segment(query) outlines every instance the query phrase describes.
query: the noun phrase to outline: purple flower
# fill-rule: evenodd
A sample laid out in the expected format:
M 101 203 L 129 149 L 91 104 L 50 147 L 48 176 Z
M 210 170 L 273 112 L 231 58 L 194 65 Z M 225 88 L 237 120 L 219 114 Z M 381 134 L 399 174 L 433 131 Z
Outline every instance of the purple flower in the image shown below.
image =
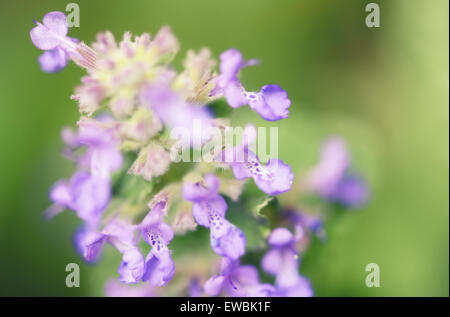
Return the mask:
M 59 71 L 66 67 L 69 58 L 67 53 L 61 48 L 58 47 L 51 50 L 46 51 L 38 57 L 38 61 L 41 66 L 42 71 L 49 73 L 54 73 Z
M 343 205 L 348 207 L 359 208 L 363 206 L 367 201 L 369 197 L 369 192 L 368 187 L 365 181 L 360 177 L 354 174 L 349 174 L 347 173 L 339 182 L 336 187 L 335 191 L 329 196 L 329 199 L 337 202 Z
M 63 180 L 57 181 L 50 191 L 50 199 L 55 204 L 47 210 L 46 215 L 48 218 L 53 216 L 66 208 L 70 209 L 76 212 L 79 218 L 94 226 L 99 222 L 100 218 L 110 199 L 110 183 L 109 179 L 97 177 L 88 172 L 81 171 L 74 174 L 69 181 Z
M 247 66 L 257 65 L 258 61 L 254 60 L 244 61 L 241 53 L 236 49 L 229 49 L 221 54 L 220 59 L 221 60 L 220 67 L 221 74 L 217 78 L 215 83 L 216 85 L 210 94 L 211 96 L 224 95 L 227 101 L 231 107 L 236 108 L 248 104 L 252 110 L 256 111 L 263 119 L 270 121 L 276 121 L 288 117 L 289 113 L 288 109 L 291 104 L 286 92 L 276 85 L 269 85 L 263 86 L 259 92 L 246 92 L 237 76 L 241 69 Z
M 288 191 L 291 189 L 294 176 L 289 165 L 285 164 L 282 160 L 276 159 L 270 159 L 265 166 L 261 164 L 257 156 L 249 147 L 249 145 L 256 134 L 254 126 L 247 126 L 244 132 L 244 144 L 239 146 L 224 150 L 220 155 L 219 160 L 224 161 L 230 165 L 233 171 L 234 176 L 239 180 L 249 178 L 253 178 L 257 186 L 264 192 L 269 195 L 277 195 Z
M 30 31 L 30 36 L 33 44 L 38 48 L 45 51 L 38 59 L 43 71 L 52 73 L 59 71 L 65 67 L 69 59 L 72 58 L 85 66 L 93 67 L 95 63 L 95 53 L 84 45 L 79 43 L 79 40 L 71 38 L 67 36 L 68 31 L 68 27 L 65 14 L 61 12 L 49 12 L 44 16 L 42 24 L 36 21 L 34 21 L 37 26 Z
M 228 207 L 224 198 L 218 194 L 219 182 L 216 176 L 212 174 L 207 174 L 202 181 L 193 183 L 187 182 L 183 185 L 182 193 L 183 199 L 193 202 L 193 215 L 196 222 L 200 225 L 210 229 L 211 246 L 216 253 L 233 259 L 237 259 L 245 253 L 245 247 L 246 243 L 245 236 L 242 231 L 225 219 L 225 214 Z
M 127 284 L 134 283 L 138 283 L 143 277 L 145 273 L 146 267 L 146 263 L 140 251 L 137 247 L 131 247 L 126 249 L 122 253 L 122 261 L 118 269 L 119 276 L 119 281 Z
M 120 251 L 125 251 L 134 247 L 135 243 L 135 226 L 132 225 L 124 221 L 113 219 L 105 226 L 101 232 L 94 231 L 87 228 L 81 232 L 80 239 L 78 240 L 79 246 L 83 251 L 83 256 L 88 262 L 94 261 L 98 258 L 104 244 L 109 243 L 114 246 Z
M 70 209 L 75 211 L 79 217 L 93 227 L 99 222 L 102 214 L 109 202 L 111 194 L 110 185 L 110 173 L 120 168 L 122 163 L 122 157 L 121 153 L 117 148 L 116 141 L 111 131 L 88 126 L 90 127 L 81 127 L 77 134 L 67 130 L 63 130 L 62 136 L 69 148 L 66 154 L 76 161 L 79 170 L 72 176 L 70 180 L 61 180 L 55 183 L 50 192 L 50 198 L 54 205 L 49 208 L 46 213 L 46 217 L 51 217 L 66 208 Z M 80 157 L 73 154 L 80 146 L 85 146 L 86 150 Z
M 163 221 L 166 202 L 162 200 L 162 202 L 157 203 L 147 215 L 139 226 L 140 228 L 142 237 L 152 248 L 145 260 L 146 267 L 145 272 L 142 278 L 145 281 L 149 281 L 151 285 L 158 286 L 164 286 L 170 281 L 174 274 L 175 270 L 174 263 L 171 257 L 170 251 L 167 246 L 173 238 L 174 234 L 172 228 Z
M 123 221 L 113 219 L 107 224 L 101 232 L 86 228 L 78 233 L 76 237 L 77 249 L 81 251 L 86 261 L 93 262 L 98 258 L 105 243 L 109 243 L 122 253 L 122 261 L 118 269 L 119 276 L 119 281 L 126 283 L 137 283 L 141 280 L 145 270 L 145 264 L 144 259 L 139 249 L 135 244 L 135 226 Z
M 278 228 L 273 230 L 269 237 L 268 242 L 271 248 L 264 256 L 262 260 L 262 267 L 266 272 L 275 276 L 275 283 L 277 290 L 278 296 L 312 296 L 313 292 L 308 280 L 299 274 L 299 262 L 297 254 L 294 247 L 295 238 L 290 231 L 284 228 Z
M 225 219 L 223 221 L 228 224 L 225 226 L 229 229 L 226 231 L 222 231 L 220 235 L 214 232 L 214 227 L 211 227 L 211 246 L 214 252 L 219 255 L 233 259 L 237 259 L 245 253 L 246 239 L 244 233 L 238 228 L 232 225 Z
M 223 258 L 222 263 L 221 274 L 213 276 L 204 283 L 204 291 L 207 295 L 214 296 L 218 296 L 223 292 L 225 296 L 244 297 L 264 297 L 271 296 L 276 290 L 272 285 L 260 283 L 257 269 L 250 265 L 240 265 L 238 260 L 232 260 L 228 258 Z
M 366 183 L 359 177 L 349 173 L 350 159 L 347 146 L 343 139 L 336 137 L 330 137 L 323 143 L 320 158 L 319 164 L 314 167 L 309 173 L 307 177 L 307 186 L 329 201 L 336 202 L 349 207 L 360 207 L 366 203 L 369 195 Z
M 63 130 L 63 138 L 67 145 L 66 155 L 74 159 L 77 163 L 79 169 L 90 169 L 93 175 L 108 179 L 111 173 L 119 169 L 122 164 L 122 155 L 118 147 L 118 141 L 112 130 L 104 129 L 94 125 L 85 124 L 87 125 L 81 125 L 78 132 L 74 133 L 67 129 Z M 72 155 L 78 148 L 83 146 L 86 147 L 86 151 L 80 156 L 76 156 Z

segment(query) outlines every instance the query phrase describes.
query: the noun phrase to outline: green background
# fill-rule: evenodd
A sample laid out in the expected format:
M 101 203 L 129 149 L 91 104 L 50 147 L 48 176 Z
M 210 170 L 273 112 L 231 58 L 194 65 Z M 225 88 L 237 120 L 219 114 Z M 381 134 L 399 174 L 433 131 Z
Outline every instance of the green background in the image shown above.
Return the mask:
M 155 33 L 163 23 L 170 25 L 181 42 L 181 56 L 189 48 L 210 47 L 216 57 L 227 48 L 238 47 L 247 58 L 260 58 L 263 64 L 245 70 L 243 80 L 247 88 L 256 89 L 264 84 L 275 83 L 287 90 L 292 101 L 290 119 L 279 121 L 279 155 L 299 173 L 316 163 L 320 141 L 329 134 L 339 134 L 348 140 L 356 168 L 364 173 L 371 184 L 372 196 L 370 204 L 361 211 L 345 213 L 327 226 L 329 239 L 326 244 L 314 243 L 304 258 L 302 272 L 309 277 L 318 296 L 449 296 L 449 188 L 448 1 L 403 0 L 377 1 L 381 9 L 381 28 L 365 27 L 365 6 L 369 1 L 277 1 L 273 0 L 163 1 L 77 1 L 81 10 L 81 28 L 71 28 L 69 35 L 89 43 L 94 40 L 96 32 L 110 29 L 118 38 L 125 31 Z M 66 1 L 22 1 L 1 1 L 0 8 L 0 108 L 0 295 L 66 296 L 103 295 L 104 280 L 115 272 L 119 259 L 108 259 L 96 266 L 81 265 L 81 288 L 65 287 L 66 263 L 82 262 L 71 246 L 71 236 L 79 222 L 73 214 L 66 212 L 50 222 L 43 221 L 42 212 L 48 205 L 47 191 L 55 180 L 69 175 L 73 167 L 59 155 L 62 145 L 58 132 L 65 124 L 74 126 L 79 116 L 76 103 L 69 98 L 84 71 L 72 65 L 57 75 L 41 73 L 36 59 L 40 52 L 31 43 L 29 33 L 34 19 L 41 20 L 46 11 L 65 10 Z M 371 262 L 379 263 L 381 273 L 381 288 L 365 287 L 365 265 Z M 234 115 L 235 122 L 253 121 L 257 125 L 265 124 L 250 111 L 240 108 Z

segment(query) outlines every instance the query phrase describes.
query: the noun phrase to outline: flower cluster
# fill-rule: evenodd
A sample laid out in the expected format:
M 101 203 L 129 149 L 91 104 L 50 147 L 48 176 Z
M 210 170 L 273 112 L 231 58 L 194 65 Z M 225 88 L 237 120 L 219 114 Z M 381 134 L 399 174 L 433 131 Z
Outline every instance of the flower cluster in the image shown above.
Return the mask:
M 170 65 L 179 48 L 179 42 L 166 25 L 153 38 L 147 33 L 133 38 L 128 31 L 118 44 L 110 32 L 100 33 L 91 46 L 67 36 L 68 28 L 65 15 L 60 12 L 49 12 L 29 33 L 35 46 L 44 51 L 38 60 L 44 72 L 57 72 L 64 68 L 70 59 L 87 71 L 71 98 L 76 101 L 81 115 L 77 130 L 64 128 L 61 135 L 65 145 L 63 155 L 74 162 L 75 171 L 71 177 L 56 182 L 50 190 L 51 205 L 46 212 L 48 219 L 67 209 L 74 211 L 82 222 L 75 234 L 76 249 L 87 262 L 99 261 L 104 244 L 109 244 L 121 254 L 122 260 L 118 267 L 119 281 L 126 284 L 145 283 L 133 288 L 126 288 L 115 281 L 108 281 L 106 293 L 113 296 L 139 295 L 148 296 L 162 295 L 161 287 L 169 288 L 171 294 L 247 296 L 313 296 L 310 281 L 299 273 L 300 257 L 311 232 L 323 240 L 324 234 L 321 218 L 288 205 L 277 209 L 271 203 L 280 194 L 289 192 L 294 186 L 294 175 L 289 165 L 277 158 L 272 158 L 265 164 L 259 159 L 253 146 L 256 141 L 256 128 L 249 123 L 245 129 L 242 144 L 212 147 L 211 161 L 192 162 L 189 166 L 174 163 L 172 158 L 174 142 L 170 132 L 182 127 L 188 135 L 180 145 L 193 151 L 215 138 L 203 131 L 213 127 L 221 131 L 230 126 L 228 118 L 215 118 L 211 105 L 223 98 L 232 109 L 247 105 L 265 120 L 274 121 L 288 118 L 291 103 L 286 92 L 276 85 L 264 85 L 259 92 L 246 91 L 238 76 L 242 68 L 258 64 L 256 60 L 245 61 L 239 50 L 229 49 L 220 55 L 219 73 L 215 71 L 216 63 L 208 49 L 187 52 L 182 71 L 178 72 Z M 350 206 L 361 206 L 367 198 L 367 188 L 357 177 L 348 172 L 348 151 L 340 140 L 332 139 L 325 144 L 319 165 L 307 176 L 308 188 L 330 201 Z M 258 268 L 245 262 L 246 253 L 262 249 L 249 244 L 245 229 L 238 220 L 232 222 L 225 216 L 237 208 L 258 227 L 258 242 L 267 240 L 268 249 L 261 261 L 261 267 L 274 281 L 260 281 Z M 171 253 L 175 243 L 198 231 L 197 226 L 208 228 L 210 249 L 192 257 Z M 247 180 L 252 178 L 264 202 L 253 208 L 245 194 Z M 218 274 L 212 276 L 214 264 L 220 260 L 221 264 Z M 271 213 L 278 219 L 272 222 L 267 221 L 265 213 Z

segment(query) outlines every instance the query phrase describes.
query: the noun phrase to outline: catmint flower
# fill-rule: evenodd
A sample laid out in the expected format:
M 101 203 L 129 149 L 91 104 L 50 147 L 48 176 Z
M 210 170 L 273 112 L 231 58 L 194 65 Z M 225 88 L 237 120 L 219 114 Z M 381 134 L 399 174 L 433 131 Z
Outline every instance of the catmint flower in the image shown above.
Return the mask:
M 124 283 L 136 283 L 141 280 L 145 269 L 145 264 L 143 256 L 139 249 L 135 244 L 135 226 L 123 221 L 114 219 L 108 223 L 101 232 L 91 231 L 87 230 L 81 233 L 81 234 L 77 240 L 78 244 L 78 247 L 83 253 L 84 258 L 89 262 L 95 261 L 99 256 L 103 246 L 105 243 L 109 243 L 122 253 L 122 261 L 118 269 L 119 276 L 119 280 Z
M 110 198 L 110 183 L 109 179 L 97 177 L 86 171 L 79 171 L 72 176 L 70 180 L 61 180 L 55 183 L 50 192 L 50 199 L 54 204 L 47 210 L 46 215 L 49 219 L 66 208 L 75 211 L 80 219 L 94 226 L 98 223 L 102 214 L 109 202 Z
M 339 182 L 335 190 L 328 198 L 329 199 L 337 202 L 344 206 L 356 208 L 360 208 L 367 202 L 369 195 L 369 191 L 366 183 L 359 175 L 347 173 Z
M 245 253 L 245 247 L 246 243 L 245 236 L 242 231 L 225 219 L 225 215 L 228 207 L 224 198 L 218 194 L 219 186 L 219 180 L 214 174 L 208 174 L 200 181 L 194 183 L 186 182 L 183 186 L 182 195 L 185 200 L 193 202 L 193 206 L 192 210 L 195 221 L 200 225 L 210 229 L 211 246 L 217 254 L 234 259 L 237 259 Z
M 307 297 L 312 296 L 313 292 L 310 285 L 309 280 L 299 274 L 299 263 L 298 256 L 295 250 L 294 245 L 296 240 L 290 231 L 284 228 L 277 228 L 272 231 L 268 239 L 268 242 L 271 248 L 264 256 L 262 260 L 262 267 L 266 272 L 275 276 L 275 283 L 279 296 L 284 296 Z
M 361 207 L 368 200 L 368 188 L 364 181 L 359 177 L 348 171 L 350 164 L 350 157 L 346 143 L 343 139 L 336 137 L 330 137 L 323 143 L 321 151 L 319 164 L 314 167 L 308 174 L 306 182 L 308 188 L 318 193 L 327 200 L 339 203 L 345 206 L 352 207 Z
M 88 121 L 80 121 L 80 129 L 75 133 L 65 128 L 62 133 L 62 137 L 68 147 L 65 152 L 68 157 L 76 161 L 78 169 L 90 169 L 93 175 L 108 179 L 111 173 L 119 169 L 122 164 L 122 155 L 118 147 L 118 141 L 113 130 L 111 129 L 102 128 L 100 122 L 92 120 Z M 85 151 L 81 156 L 71 155 L 81 147 L 86 147 Z
M 170 251 L 167 246 L 173 238 L 174 233 L 171 227 L 167 224 L 163 222 L 164 214 L 164 209 L 166 205 L 166 201 L 161 201 L 154 206 L 144 219 L 139 226 L 140 228 L 142 237 L 152 248 L 145 260 L 146 265 L 145 272 L 142 278 L 143 281 L 149 281 L 151 285 L 158 286 L 164 286 L 170 281 L 174 274 L 175 270 L 174 262 L 171 257 Z
M 127 284 L 138 283 L 143 277 L 146 272 L 147 268 L 147 263 L 145 262 L 141 252 L 137 247 L 131 247 L 122 251 L 122 261 L 118 269 L 119 276 L 119 281 Z
M 265 166 L 261 164 L 257 155 L 251 150 L 249 145 L 253 142 L 256 135 L 255 126 L 249 125 L 245 128 L 243 137 L 244 143 L 238 146 L 224 150 L 219 156 L 218 160 L 228 163 L 231 167 L 234 175 L 236 179 L 241 180 L 248 178 L 252 178 L 257 186 L 264 192 L 269 195 L 277 195 L 288 191 L 291 189 L 294 176 L 289 165 L 285 164 L 281 159 L 270 159 Z
M 111 131 L 106 130 L 92 126 L 80 127 L 79 131 L 75 133 L 67 129 L 63 130 L 62 136 L 68 147 L 66 151 L 66 155 L 75 160 L 79 170 L 72 176 L 70 180 L 61 180 L 56 183 L 50 191 L 50 199 L 55 204 L 47 210 L 47 217 L 51 217 L 66 208 L 74 210 L 81 219 L 90 224 L 98 223 L 103 212 L 110 200 L 110 173 L 120 168 L 122 161 L 122 156 L 120 152 L 116 147 L 115 139 Z M 86 147 L 85 152 L 81 156 L 74 154 L 76 150 L 81 147 Z
M 240 70 L 245 67 L 258 64 L 257 60 L 244 61 L 241 53 L 236 49 L 229 49 L 221 54 L 220 59 L 220 69 L 221 73 L 215 80 L 216 85 L 210 94 L 211 96 L 224 95 L 230 107 L 237 108 L 248 104 L 252 110 L 256 111 L 262 118 L 268 121 L 275 121 L 289 117 L 289 113 L 288 109 L 291 104 L 286 92 L 276 85 L 269 85 L 263 86 L 259 92 L 247 92 L 243 87 L 238 77 Z
M 223 293 L 225 296 L 244 297 L 266 297 L 272 295 L 276 290 L 271 284 L 261 284 L 259 280 L 257 269 L 251 265 L 240 265 L 238 260 L 234 260 L 227 258 L 223 258 L 221 264 L 221 271 L 219 275 L 214 275 L 204 283 L 204 292 L 208 295 L 213 296 L 217 296 Z
M 96 57 L 96 53 L 79 40 L 71 38 L 67 36 L 68 28 L 66 17 L 64 13 L 55 11 L 47 13 L 44 17 L 42 24 L 36 21 L 34 21 L 37 26 L 30 31 L 30 36 L 33 44 L 38 48 L 45 51 L 38 59 L 43 71 L 48 72 L 57 72 L 65 67 L 69 59 L 73 59 L 78 64 L 83 67 L 90 69 L 95 68 Z

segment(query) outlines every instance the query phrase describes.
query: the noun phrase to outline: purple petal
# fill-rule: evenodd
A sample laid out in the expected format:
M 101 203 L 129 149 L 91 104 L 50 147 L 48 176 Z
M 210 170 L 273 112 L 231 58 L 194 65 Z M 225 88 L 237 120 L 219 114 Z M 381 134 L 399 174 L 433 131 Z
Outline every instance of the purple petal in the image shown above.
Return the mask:
M 55 11 L 54 12 L 50 12 L 45 15 L 43 19 L 43 24 L 49 29 L 61 36 L 65 36 L 68 32 L 68 26 L 65 14 L 61 12 Z
M 239 284 L 247 286 L 259 284 L 258 270 L 253 266 L 251 265 L 241 265 L 243 266 L 239 266 L 236 270 L 235 269 L 232 276 L 233 280 L 235 280 L 239 282 Z
M 142 278 L 144 282 L 145 281 L 149 281 L 151 285 L 158 286 L 163 286 L 167 284 L 173 276 L 175 271 L 174 263 L 171 257 L 170 251 L 166 248 L 160 252 L 156 252 L 152 249 L 147 256 L 146 261 L 146 267 L 145 272 Z
M 109 202 L 110 196 L 110 186 L 109 181 L 101 178 L 94 177 L 87 172 L 78 172 L 71 178 L 70 185 L 70 191 L 73 198 L 71 203 L 70 208 L 76 211 L 79 217 L 89 223 L 94 223 L 99 220 L 99 217 Z
M 234 260 L 237 259 L 245 253 L 245 249 L 246 241 L 245 236 L 241 230 L 236 227 L 230 230 L 228 234 L 224 236 L 219 239 L 214 239 L 211 235 L 211 245 L 215 253 L 222 256 L 227 257 Z
M 133 247 L 123 252 L 122 262 L 119 267 L 118 272 L 120 276 L 119 280 L 124 283 L 128 284 L 132 283 L 136 283 L 140 281 L 144 273 L 145 268 L 145 264 L 144 259 L 141 253 L 137 247 Z
M 346 206 L 351 207 L 357 208 L 363 206 L 367 202 L 369 194 L 367 186 L 365 182 L 360 178 L 354 175 L 348 175 L 343 178 L 339 183 L 335 195 L 335 199 L 342 204 Z
M 158 202 L 146 216 L 140 225 L 141 231 L 142 229 L 143 238 L 147 243 L 153 247 L 159 248 L 164 247 L 173 239 L 174 233 L 173 229 L 167 224 L 163 222 L 163 219 L 165 214 L 164 210 L 166 202 Z
M 206 199 L 211 196 L 218 194 L 219 185 L 219 181 L 217 177 L 213 174 L 208 174 L 203 178 L 203 182 L 193 183 L 186 183 L 183 185 L 182 192 L 183 199 L 194 202 L 197 202 Z
M 50 190 L 50 194 L 49 195 L 51 200 L 55 203 L 62 206 L 68 207 L 71 203 L 72 197 L 70 192 L 69 183 L 65 180 L 59 180 L 54 184 Z
M 210 219 L 210 226 L 209 226 L 212 240 L 213 239 L 219 239 L 223 237 L 229 233 L 232 228 L 232 224 L 222 217 L 216 215 L 215 217 L 211 216 L 209 216 L 213 219 Z
M 113 237 L 123 243 L 129 244 L 133 244 L 135 235 L 135 230 L 136 226 L 132 225 L 129 223 L 122 220 L 113 219 L 105 226 L 101 233 L 110 237 Z
M 40 23 L 39 25 L 33 28 L 30 32 L 30 36 L 33 43 L 36 47 L 42 50 L 51 50 L 57 47 L 61 42 L 59 38 L 57 37 L 50 31 L 44 26 Z
M 257 98 L 252 99 L 248 98 L 250 107 L 254 110 L 264 119 L 270 121 L 275 121 L 283 119 L 288 118 L 289 114 L 288 108 L 291 106 L 291 102 L 288 98 L 287 93 L 277 85 L 267 85 L 262 87 L 261 91 L 257 94 Z
M 100 254 L 100 253 L 105 242 L 106 242 L 107 236 L 103 234 L 96 232 L 92 232 L 87 234 L 83 237 L 82 242 L 84 246 L 84 257 L 88 262 L 92 262 L 96 260 Z
M 195 220 L 198 224 L 202 226 L 209 227 L 210 225 L 210 217 L 216 215 L 223 218 L 224 217 L 228 207 L 224 198 L 219 195 L 215 195 L 215 196 L 197 203 L 194 203 L 193 208 L 193 215 Z
M 252 176 L 251 172 L 250 172 L 245 163 L 234 163 L 230 166 L 232 166 L 232 170 L 235 178 L 239 180 L 242 180 L 248 178 Z
M 268 243 L 272 246 L 275 247 L 279 247 L 288 245 L 294 242 L 294 237 L 293 235 L 288 229 L 284 228 L 275 228 L 271 233 L 268 239 Z
M 299 271 L 298 273 L 299 267 L 299 262 L 296 255 L 293 251 L 289 249 L 283 248 L 281 251 L 281 256 L 282 258 L 281 263 L 281 267 L 276 276 L 276 282 L 277 286 L 288 288 L 293 286 L 297 283 L 300 278 Z
M 214 296 L 218 296 L 222 291 L 224 285 L 225 279 L 225 277 L 221 275 L 216 275 L 207 280 L 204 285 L 204 291 L 207 295 Z
M 220 67 L 221 75 L 227 79 L 234 79 L 238 74 L 243 65 L 243 57 L 240 51 L 236 49 L 229 49 L 223 52 L 220 56 Z
M 265 271 L 270 274 L 275 275 L 281 270 L 282 264 L 282 260 L 281 253 L 279 249 L 273 249 L 271 250 L 270 250 L 263 256 L 261 265 L 264 270 Z
M 300 276 L 300 279 L 299 279 L 297 284 L 290 288 L 286 289 L 282 294 L 286 297 L 312 297 L 313 295 L 313 290 L 311 285 L 308 279 Z
M 140 225 L 141 228 L 144 228 L 153 226 L 157 225 L 162 222 L 165 214 L 166 201 L 158 201 L 147 214 L 142 221 Z
M 268 177 L 266 172 L 261 175 L 256 175 L 254 178 L 256 185 L 264 192 L 269 195 L 277 195 L 288 191 L 291 189 L 294 176 L 289 165 L 285 164 L 282 160 L 276 159 L 271 159 L 264 168 L 268 172 L 270 176 Z
M 239 81 L 238 80 L 230 82 L 224 89 L 223 93 L 229 105 L 233 108 L 237 108 L 247 104 L 247 100 L 244 94 L 245 94 L 244 90 Z
M 339 182 L 342 178 L 349 165 L 350 161 L 348 150 L 345 141 L 337 137 L 328 138 L 323 144 L 321 151 L 319 164 L 311 170 L 307 178 L 307 182 L 309 187 L 324 196 L 329 196 L 334 193 Z
M 44 50 L 49 50 L 53 49 L 60 44 L 66 40 L 64 38 L 67 33 L 68 29 L 65 15 L 61 12 L 50 12 L 44 16 L 43 23 L 44 24 L 36 23 L 39 24 L 30 31 L 30 36 L 33 43 L 37 48 Z
M 38 61 L 41 67 L 42 71 L 49 73 L 57 72 L 64 68 L 67 64 L 68 57 L 65 51 L 58 47 L 44 52 L 38 57 Z

